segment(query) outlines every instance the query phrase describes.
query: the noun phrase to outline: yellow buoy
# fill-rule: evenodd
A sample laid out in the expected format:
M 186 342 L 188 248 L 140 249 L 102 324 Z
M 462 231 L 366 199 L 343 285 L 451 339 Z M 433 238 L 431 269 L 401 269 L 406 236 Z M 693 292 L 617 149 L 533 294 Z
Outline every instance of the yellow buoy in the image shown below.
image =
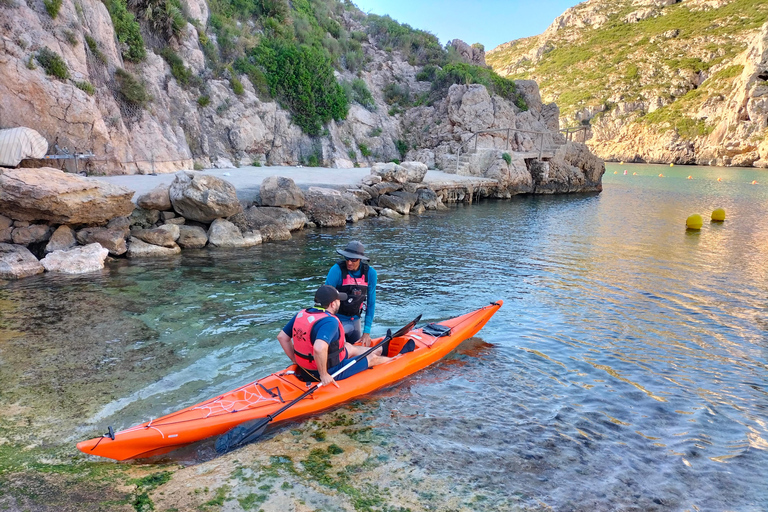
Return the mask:
M 688 217 L 686 223 L 687 229 L 696 230 L 702 229 L 703 221 L 701 215 L 697 214 L 693 214 Z
M 725 220 L 726 214 L 724 209 L 722 208 L 717 208 L 712 212 L 711 216 L 711 220 L 714 222 L 722 222 Z
M 670 163 L 670 167 L 674 167 L 674 163 Z
M 757 181 L 755 180 L 753 180 L 752 184 L 755 185 L 757 184 Z
M 624 165 L 624 161 L 622 161 L 621 160 L 620 165 Z
M 687 178 L 688 180 L 692 180 L 693 179 L 691 175 L 690 174 Z
M 664 177 L 664 175 L 660 173 L 659 176 L 660 177 Z
M 637 172 L 633 172 L 633 176 L 637 175 Z
M 614 171 L 614 174 L 618 174 L 618 171 Z
M 721 182 L 721 178 L 719 176 L 717 179 L 718 182 Z

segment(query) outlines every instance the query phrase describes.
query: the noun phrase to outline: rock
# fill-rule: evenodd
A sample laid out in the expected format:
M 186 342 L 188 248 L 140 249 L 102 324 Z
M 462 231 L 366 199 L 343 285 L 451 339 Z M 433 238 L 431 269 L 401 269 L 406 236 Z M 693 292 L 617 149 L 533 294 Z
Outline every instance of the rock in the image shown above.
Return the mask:
M 169 192 L 170 185 L 161 184 L 150 191 L 138 197 L 137 204 L 140 208 L 147 210 L 155 210 L 162 211 L 171 210 L 172 208 Z
M 45 248 L 45 252 L 48 253 L 60 250 L 66 250 L 76 245 L 77 241 L 75 237 L 75 231 L 70 227 L 66 225 L 60 225 L 54 232 Z
M 208 243 L 208 237 L 206 231 L 202 228 L 198 226 L 188 226 L 184 225 L 179 227 L 179 237 L 176 243 L 182 248 L 187 249 L 202 248 Z
M 417 191 L 418 203 L 419 204 L 423 205 L 425 209 L 430 210 L 434 210 L 438 209 L 438 204 L 439 200 L 437 195 L 432 189 L 428 188 L 422 188 Z
M 414 194 L 400 191 L 401 192 L 394 192 L 390 194 L 383 195 L 378 198 L 378 205 L 381 207 L 393 210 L 402 215 L 408 215 L 412 206 L 415 204 L 419 197 Z
M 43 224 L 32 224 L 25 227 L 14 227 L 12 234 L 12 242 L 19 245 L 28 245 L 46 241 L 50 238 L 51 232 L 50 226 Z
M 289 231 L 295 231 L 303 228 L 308 220 L 306 215 L 302 211 L 283 208 L 253 206 L 241 213 L 230 217 L 229 220 L 233 223 L 243 232 L 261 230 L 266 227 L 277 225 Z
M 389 208 L 383 208 L 380 212 L 380 216 L 385 217 L 392 219 L 395 219 L 402 218 L 403 215 Z
M 26 247 L 12 244 L 0 243 L 0 279 L 20 279 L 44 272 L 44 267 Z
M 367 191 L 362 189 L 347 189 L 346 192 L 354 196 L 358 200 L 364 203 L 371 200 L 372 198 L 371 194 Z
M 208 223 L 216 219 L 230 216 L 242 211 L 242 207 L 236 195 L 236 190 L 229 182 L 211 175 L 205 175 L 189 172 L 179 172 L 170 186 L 169 193 L 174 210 L 187 219 Z
M 71 274 L 79 274 L 96 271 L 104 268 L 104 262 L 109 252 L 108 250 L 98 243 L 93 243 L 86 246 L 54 251 L 46 255 L 40 262 L 47 272 L 57 272 Z
M 157 245 L 168 248 L 172 248 L 176 245 L 176 241 L 180 235 L 179 226 L 171 225 L 164 225 L 159 227 L 150 229 L 143 229 L 133 230 L 130 234 L 134 237 L 149 244 Z
M 169 211 L 161 211 L 159 221 L 165 223 L 172 219 L 178 219 L 177 215 L 175 212 Z
M 493 124 L 495 111 L 493 103 L 485 86 L 477 84 L 469 85 L 462 85 L 454 84 L 449 89 L 448 95 L 447 114 L 451 122 L 463 131 L 476 132 L 490 128 Z
M 463 41 L 458 39 L 452 40 L 447 44 L 454 48 L 460 57 L 467 63 L 485 67 L 486 65 L 484 48 L 481 44 L 477 43 L 471 46 Z
M 163 247 L 147 243 L 135 237 L 131 237 L 128 243 L 127 257 L 130 258 L 155 257 L 161 257 L 177 255 L 181 253 L 181 248 L 176 244 L 172 247 Z
M 159 220 L 160 214 L 159 210 L 148 210 L 138 207 L 131 214 L 129 218 L 130 226 L 135 226 L 141 228 L 150 228 L 156 224 Z
M 82 245 L 88 245 L 98 243 L 114 256 L 119 256 L 127 252 L 126 233 L 124 229 L 118 228 L 93 227 L 89 228 L 85 228 L 77 232 L 76 238 L 78 243 Z
M 420 162 L 414 161 L 406 161 L 400 165 L 407 170 L 407 182 L 414 183 L 421 183 L 426 175 L 428 168 L 426 164 Z
M 163 223 L 166 225 L 174 225 L 181 226 L 185 224 L 187 220 L 182 217 L 175 217 L 173 218 L 168 219 Z
M 42 220 L 57 224 L 102 224 L 115 217 L 130 215 L 135 206 L 131 201 L 134 192 L 126 188 L 93 179 L 89 179 L 50 168 L 28 169 L 0 169 L 0 188 L 3 192 L 0 196 L 0 209 L 5 215 L 14 219 L 31 221 Z
M 304 194 L 295 183 L 292 179 L 278 176 L 271 176 L 263 180 L 259 191 L 262 206 L 283 207 L 293 209 L 301 208 L 304 204 Z
M 387 194 L 401 189 L 402 185 L 398 183 L 386 182 L 381 182 L 366 189 L 373 199 L 382 195 Z
M 310 189 L 309 193 L 305 197 L 305 206 L 301 209 L 306 215 L 309 221 L 321 227 L 337 227 L 344 226 L 347 222 L 347 213 L 344 209 L 345 202 L 340 194 L 327 194 Z
M 131 221 L 129 217 L 118 217 L 113 219 L 108 222 L 106 227 L 109 229 L 118 230 L 122 232 L 125 238 L 127 238 L 130 232 Z
M 362 184 L 367 186 L 371 186 L 376 184 L 381 183 L 382 179 L 381 176 L 375 175 L 369 175 L 364 177 L 361 181 Z
M 371 175 L 377 176 L 381 177 L 382 181 L 386 182 L 405 183 L 407 180 L 408 171 L 399 165 L 392 162 L 387 163 L 375 163 L 371 169 Z
M 13 220 L 9 218 L 2 215 L 0 215 L 0 231 L 9 228 L 13 225 Z
M 210 245 L 223 248 L 239 248 L 255 246 L 262 242 L 261 234 L 257 231 L 250 231 L 242 233 L 236 225 L 224 219 L 216 219 L 209 228 L 208 233 L 208 240 Z
M 259 231 L 262 237 L 262 242 L 266 242 L 282 240 L 289 240 L 292 238 L 291 233 L 285 226 L 275 224 L 271 224 L 261 228 Z

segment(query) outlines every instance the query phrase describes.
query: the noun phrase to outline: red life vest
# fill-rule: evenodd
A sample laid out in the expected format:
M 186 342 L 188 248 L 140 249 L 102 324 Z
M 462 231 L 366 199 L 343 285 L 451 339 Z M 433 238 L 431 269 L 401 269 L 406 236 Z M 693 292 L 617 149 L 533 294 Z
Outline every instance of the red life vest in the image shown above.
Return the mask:
M 361 274 L 361 278 L 354 278 L 350 273 L 346 265 L 346 261 L 342 260 L 337 263 L 341 271 L 342 277 L 342 284 L 336 288 L 341 292 L 346 293 L 348 297 L 347 301 L 342 301 L 338 313 L 347 316 L 361 316 L 367 299 L 369 264 L 361 262 L 360 268 Z
M 327 359 L 327 369 L 337 365 L 347 357 L 345 346 L 345 336 L 342 323 L 334 316 L 324 311 L 319 311 L 310 313 L 306 308 L 297 314 L 293 324 L 292 336 L 296 361 L 298 365 L 305 369 L 317 371 L 318 369 L 314 356 L 314 340 L 311 339 L 311 333 L 313 325 L 318 321 L 326 317 L 334 318 L 338 322 L 339 334 L 340 334 L 338 342 L 329 343 L 329 347 Z

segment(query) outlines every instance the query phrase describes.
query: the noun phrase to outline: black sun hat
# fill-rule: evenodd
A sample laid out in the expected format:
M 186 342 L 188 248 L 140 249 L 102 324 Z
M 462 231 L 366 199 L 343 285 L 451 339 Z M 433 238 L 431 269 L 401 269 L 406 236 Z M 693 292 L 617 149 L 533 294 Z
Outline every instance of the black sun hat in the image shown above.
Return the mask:
M 358 259 L 366 261 L 370 259 L 365 255 L 364 246 L 361 242 L 355 240 L 349 242 L 343 250 L 337 250 L 336 252 L 346 258 L 351 259 Z
M 347 301 L 347 294 L 339 291 L 335 287 L 328 285 L 323 285 L 316 291 L 314 299 L 315 303 L 319 305 L 323 308 L 327 308 L 330 304 L 336 300 Z

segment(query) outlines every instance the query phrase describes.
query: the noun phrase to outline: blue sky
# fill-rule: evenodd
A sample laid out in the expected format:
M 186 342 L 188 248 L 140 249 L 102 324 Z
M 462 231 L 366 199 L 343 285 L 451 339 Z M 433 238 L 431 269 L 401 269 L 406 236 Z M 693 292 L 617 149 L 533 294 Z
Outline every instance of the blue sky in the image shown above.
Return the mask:
M 568 8 L 578 4 L 579 0 L 478 0 L 474 1 L 460 0 L 352 0 L 362 11 L 380 15 L 388 15 L 399 22 L 408 24 L 414 28 L 428 31 L 437 36 L 442 44 L 456 37 L 470 44 L 481 42 L 487 51 L 502 43 L 516 39 L 540 34 L 560 15 Z

